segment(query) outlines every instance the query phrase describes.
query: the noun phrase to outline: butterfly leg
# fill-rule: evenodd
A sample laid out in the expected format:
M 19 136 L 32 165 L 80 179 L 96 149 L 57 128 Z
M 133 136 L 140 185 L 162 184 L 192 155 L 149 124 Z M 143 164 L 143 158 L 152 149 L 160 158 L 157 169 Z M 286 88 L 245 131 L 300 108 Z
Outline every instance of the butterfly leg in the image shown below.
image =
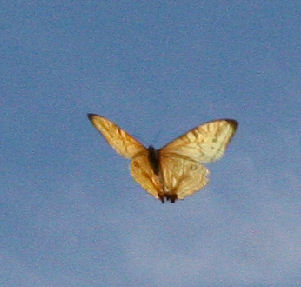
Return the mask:
M 175 203 L 175 202 L 178 198 L 177 194 L 165 194 L 161 196 L 160 195 L 160 199 L 162 203 L 164 203 L 164 199 L 165 197 L 166 201 L 170 201 L 171 203 Z
M 164 194 L 162 195 L 163 194 L 158 194 L 158 196 L 161 202 L 164 203 L 165 202 L 164 199 Z
M 160 194 L 159 196 L 162 202 L 164 202 L 164 196 L 166 200 L 172 202 L 170 203 L 175 203 L 175 202 L 178 198 L 177 194 L 168 190 L 167 191 L 163 182 L 163 188 L 164 192 L 161 196 Z
M 171 202 L 172 203 L 176 203 L 174 202 L 178 199 L 177 194 L 170 194 L 172 195 L 168 195 L 167 197 Z

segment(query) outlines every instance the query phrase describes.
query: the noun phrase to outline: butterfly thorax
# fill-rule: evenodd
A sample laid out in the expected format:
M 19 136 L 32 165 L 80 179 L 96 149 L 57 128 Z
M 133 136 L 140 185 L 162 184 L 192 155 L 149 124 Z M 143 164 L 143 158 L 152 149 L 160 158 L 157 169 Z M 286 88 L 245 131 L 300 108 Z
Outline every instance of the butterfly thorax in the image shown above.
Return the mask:
M 151 146 L 150 145 L 148 149 L 149 153 L 149 160 L 152 168 L 155 174 L 158 175 L 159 173 L 159 150 L 155 149 Z

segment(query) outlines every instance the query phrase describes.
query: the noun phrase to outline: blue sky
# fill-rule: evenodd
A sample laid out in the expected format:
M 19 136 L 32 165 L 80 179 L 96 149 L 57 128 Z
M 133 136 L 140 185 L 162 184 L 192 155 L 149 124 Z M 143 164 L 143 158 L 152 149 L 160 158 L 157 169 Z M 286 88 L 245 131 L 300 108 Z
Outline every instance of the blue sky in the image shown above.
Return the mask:
M 297 1 L 1 1 L 1 52 L 0 103 L 1 109 L 0 172 L 0 285 L 5 287 L 78 286 L 296 286 L 301 286 L 300 214 L 301 160 L 300 76 L 301 44 L 301 4 Z M 128 161 L 118 156 L 92 126 L 86 116 L 87 112 L 104 115 L 138 138 L 147 146 L 151 144 L 158 148 L 171 140 L 203 122 L 219 118 L 235 118 L 239 123 L 239 128 L 223 160 L 207 166 L 211 171 L 210 184 L 194 195 L 174 204 L 162 204 L 147 194 L 129 175 Z

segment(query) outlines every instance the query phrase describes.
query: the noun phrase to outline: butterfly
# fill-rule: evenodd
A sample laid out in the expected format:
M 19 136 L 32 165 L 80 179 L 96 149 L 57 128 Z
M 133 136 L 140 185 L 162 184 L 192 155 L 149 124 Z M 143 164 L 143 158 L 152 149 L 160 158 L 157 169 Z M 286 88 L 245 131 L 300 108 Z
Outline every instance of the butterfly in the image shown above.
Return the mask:
M 130 167 L 131 174 L 138 183 L 150 194 L 164 203 L 165 199 L 173 203 L 177 200 L 193 194 L 207 185 L 209 181 L 209 170 L 202 164 L 213 162 L 219 159 L 223 156 L 226 149 L 238 126 L 237 120 L 229 119 L 222 119 L 216 120 L 202 124 L 167 144 L 162 149 L 156 149 L 151 146 L 148 149 L 135 138 L 106 118 L 95 114 L 88 114 L 89 119 L 117 153 L 131 160 Z

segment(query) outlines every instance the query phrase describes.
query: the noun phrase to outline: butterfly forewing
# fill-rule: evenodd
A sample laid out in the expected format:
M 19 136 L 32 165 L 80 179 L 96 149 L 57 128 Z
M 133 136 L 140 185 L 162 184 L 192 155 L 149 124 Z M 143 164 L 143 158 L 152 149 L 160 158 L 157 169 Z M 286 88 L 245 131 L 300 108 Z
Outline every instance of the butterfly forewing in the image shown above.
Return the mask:
M 169 154 L 174 156 L 178 155 L 192 159 L 200 163 L 206 163 L 216 161 L 222 157 L 231 139 L 234 134 L 237 127 L 237 122 L 233 120 L 222 119 L 224 120 L 218 120 L 206 123 L 201 125 L 196 128 L 191 130 L 182 136 L 173 141 L 162 148 L 161 153 L 166 155 Z
M 145 147 L 136 139 L 120 128 L 115 124 L 104 117 L 92 114 L 89 114 L 88 116 L 90 120 L 99 131 L 106 139 L 109 143 L 113 149 L 115 149 L 118 153 L 127 158 L 131 158 L 140 152 L 146 151 Z

